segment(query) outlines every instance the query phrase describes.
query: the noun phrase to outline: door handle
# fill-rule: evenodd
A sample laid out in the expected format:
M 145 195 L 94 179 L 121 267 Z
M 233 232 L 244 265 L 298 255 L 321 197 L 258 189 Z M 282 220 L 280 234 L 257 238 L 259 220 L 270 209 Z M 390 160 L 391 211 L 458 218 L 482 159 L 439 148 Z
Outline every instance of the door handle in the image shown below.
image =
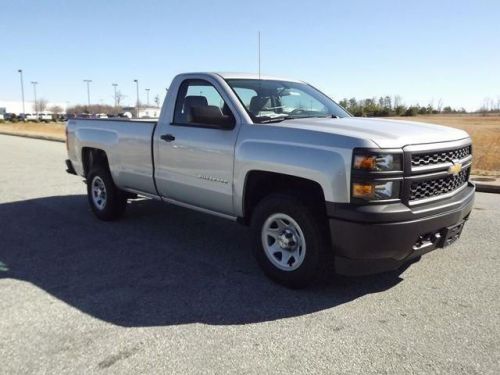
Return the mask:
M 165 134 L 160 137 L 161 139 L 167 142 L 171 142 L 175 140 L 175 136 L 174 136 L 171 134 Z

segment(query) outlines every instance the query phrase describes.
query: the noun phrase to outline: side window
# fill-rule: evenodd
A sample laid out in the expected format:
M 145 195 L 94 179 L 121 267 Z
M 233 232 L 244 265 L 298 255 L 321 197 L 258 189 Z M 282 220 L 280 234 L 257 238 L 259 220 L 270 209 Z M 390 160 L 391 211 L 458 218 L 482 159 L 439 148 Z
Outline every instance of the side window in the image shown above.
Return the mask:
M 194 126 L 228 130 L 234 128 L 235 122 L 234 116 L 222 97 L 212 84 L 203 80 L 186 80 L 181 84 L 176 101 L 174 113 L 174 125 Z

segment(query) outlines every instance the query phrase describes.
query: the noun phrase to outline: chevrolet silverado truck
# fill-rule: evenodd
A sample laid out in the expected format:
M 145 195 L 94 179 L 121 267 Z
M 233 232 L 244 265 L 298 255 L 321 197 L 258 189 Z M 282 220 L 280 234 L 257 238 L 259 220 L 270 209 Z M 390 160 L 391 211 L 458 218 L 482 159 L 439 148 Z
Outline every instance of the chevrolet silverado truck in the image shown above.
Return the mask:
M 158 121 L 127 120 L 71 119 L 67 125 L 67 171 L 85 178 L 90 207 L 100 220 L 114 220 L 122 216 L 129 200 L 140 196 L 186 207 L 240 222 L 251 227 L 255 257 L 265 274 L 274 280 L 289 287 L 303 287 L 328 270 L 347 275 L 359 275 L 394 270 L 432 250 L 448 246 L 458 239 L 472 208 L 475 188 L 469 181 L 472 159 L 471 139 L 464 131 L 436 125 L 404 121 L 354 117 L 317 89 L 302 81 L 244 74 L 190 73 L 176 76 L 171 84 Z

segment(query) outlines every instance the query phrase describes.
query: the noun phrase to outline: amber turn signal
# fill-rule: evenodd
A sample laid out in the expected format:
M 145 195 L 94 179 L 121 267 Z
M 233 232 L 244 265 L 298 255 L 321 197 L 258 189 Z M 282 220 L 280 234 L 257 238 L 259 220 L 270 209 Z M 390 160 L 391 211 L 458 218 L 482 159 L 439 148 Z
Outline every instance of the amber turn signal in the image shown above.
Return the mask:
M 356 198 L 358 198 L 369 199 L 373 197 L 375 192 L 375 186 L 372 184 L 357 183 L 353 183 L 352 188 L 352 196 Z
M 376 169 L 377 165 L 377 161 L 375 156 L 360 155 L 356 155 L 354 159 L 354 165 L 353 165 L 355 169 L 369 170 L 373 170 Z

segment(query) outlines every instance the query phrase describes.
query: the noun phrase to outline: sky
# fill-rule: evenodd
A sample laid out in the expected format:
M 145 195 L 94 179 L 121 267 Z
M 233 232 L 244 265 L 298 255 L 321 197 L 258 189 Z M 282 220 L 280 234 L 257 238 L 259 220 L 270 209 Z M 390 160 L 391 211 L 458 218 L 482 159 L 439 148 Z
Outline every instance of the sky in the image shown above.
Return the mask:
M 471 110 L 478 109 L 486 99 L 500 100 L 500 1 L 473 0 L 367 1 L 289 0 L 285 1 L 261 0 L 164 1 L 90 0 L 80 1 L 0 0 L 0 100 L 21 100 L 21 93 L 18 70 L 23 69 L 26 100 L 32 100 L 33 90 L 30 81 L 38 81 L 37 97 L 72 105 L 87 102 L 87 93 L 84 79 L 91 79 L 91 102 L 113 104 L 113 83 L 117 83 L 119 89 L 125 97 L 124 103 L 134 105 L 136 98 L 135 78 L 139 81 L 140 100 L 146 102 L 146 88 L 150 88 L 150 102 L 157 95 L 163 96 L 173 77 L 178 73 L 194 71 L 258 72 L 257 35 L 261 32 L 262 73 L 299 79 L 309 82 L 337 100 L 354 97 L 359 98 L 401 95 L 405 104 L 436 105 L 441 100 L 444 105 Z

